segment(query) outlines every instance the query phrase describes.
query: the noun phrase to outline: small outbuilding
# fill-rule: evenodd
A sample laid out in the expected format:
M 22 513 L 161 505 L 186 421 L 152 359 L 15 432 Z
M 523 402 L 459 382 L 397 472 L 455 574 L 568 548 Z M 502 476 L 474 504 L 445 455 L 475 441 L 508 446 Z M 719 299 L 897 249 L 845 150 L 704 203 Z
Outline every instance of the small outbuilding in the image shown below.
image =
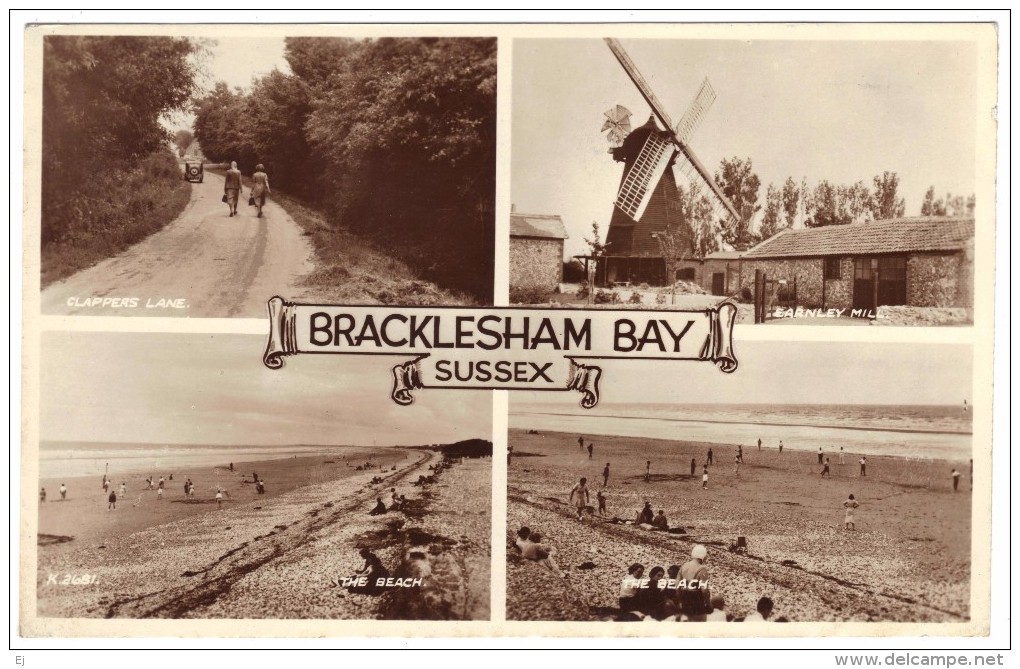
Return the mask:
M 527 214 L 511 212 L 509 254 L 509 282 L 511 291 L 520 290 L 537 290 L 551 293 L 557 290 L 563 279 L 564 241 L 568 238 L 563 221 L 559 215 Z
M 787 229 L 745 252 L 741 258 L 740 287 L 753 290 L 756 270 L 762 270 L 768 280 L 796 285 L 797 302 L 802 306 L 872 311 L 881 306 L 954 307 L 973 307 L 974 219 L 967 217 L 920 217 L 881 220 L 849 225 L 836 225 L 796 230 Z

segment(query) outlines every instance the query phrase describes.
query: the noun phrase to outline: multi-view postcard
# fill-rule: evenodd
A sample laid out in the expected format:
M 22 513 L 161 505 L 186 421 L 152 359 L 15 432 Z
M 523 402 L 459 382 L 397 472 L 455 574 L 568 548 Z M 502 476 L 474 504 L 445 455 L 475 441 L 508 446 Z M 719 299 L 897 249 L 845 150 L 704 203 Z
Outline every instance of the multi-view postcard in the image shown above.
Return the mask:
M 994 25 L 329 25 L 195 26 L 36 25 L 26 29 L 25 416 L 21 453 L 20 631 L 23 636 L 427 636 L 692 637 L 987 636 L 991 628 L 992 392 L 997 34 Z

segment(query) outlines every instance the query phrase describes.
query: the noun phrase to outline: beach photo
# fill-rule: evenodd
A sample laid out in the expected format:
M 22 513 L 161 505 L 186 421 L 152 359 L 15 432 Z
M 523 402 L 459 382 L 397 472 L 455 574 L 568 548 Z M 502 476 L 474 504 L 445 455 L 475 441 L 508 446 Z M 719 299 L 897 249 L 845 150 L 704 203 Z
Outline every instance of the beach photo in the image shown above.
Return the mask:
M 283 26 L 32 26 L 27 29 L 28 86 L 28 124 L 42 139 L 28 160 L 29 212 L 29 244 L 38 255 L 42 313 L 57 315 L 263 318 L 269 297 L 354 304 L 489 305 L 493 302 L 496 90 L 496 39 L 491 37 L 391 37 L 372 29 Z
M 30 481 L 39 488 L 36 504 L 25 510 L 23 608 L 25 633 L 45 631 L 52 619 L 165 618 L 409 620 L 489 620 L 490 587 L 492 410 L 490 393 L 447 391 L 403 407 L 390 401 L 391 365 L 377 356 L 351 356 L 340 361 L 291 362 L 286 373 L 267 369 L 261 363 L 262 336 L 47 331 L 43 334 L 38 450 Z
M 972 620 L 972 592 L 982 571 L 972 565 L 972 549 L 988 538 L 972 527 L 972 505 L 989 493 L 974 486 L 974 457 L 987 447 L 973 444 L 973 347 L 969 344 L 790 341 L 742 341 L 740 371 L 724 376 L 696 364 L 665 377 L 652 362 L 605 369 L 604 398 L 593 411 L 537 394 L 515 393 L 510 402 L 508 449 L 507 550 L 507 620 L 712 622 L 957 623 Z M 676 633 L 700 634 L 681 626 Z
M 510 300 L 517 304 L 616 305 L 650 309 L 702 308 L 730 298 L 740 306 L 740 323 L 839 325 L 973 325 L 975 244 L 994 230 L 992 202 L 978 202 L 980 165 L 991 164 L 979 153 L 981 133 L 994 132 L 994 95 L 983 85 L 981 59 L 995 39 L 992 26 L 933 27 L 927 39 L 906 39 L 878 25 L 870 36 L 849 27 L 773 30 L 767 38 L 727 39 L 692 33 L 689 38 L 516 39 L 514 47 L 509 254 Z

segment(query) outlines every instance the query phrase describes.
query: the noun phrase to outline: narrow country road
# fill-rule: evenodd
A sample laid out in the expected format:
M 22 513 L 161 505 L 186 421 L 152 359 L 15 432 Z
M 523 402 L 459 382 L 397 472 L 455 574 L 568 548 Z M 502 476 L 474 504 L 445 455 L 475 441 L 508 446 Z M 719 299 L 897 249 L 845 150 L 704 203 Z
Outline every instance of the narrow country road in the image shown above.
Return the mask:
M 118 255 L 42 290 L 42 314 L 53 315 L 222 317 L 262 318 L 266 314 L 266 300 L 277 294 L 292 300 L 302 298 L 301 280 L 313 269 L 313 249 L 297 224 L 278 204 L 268 200 L 261 219 L 257 218 L 255 208 L 247 206 L 247 187 L 236 217 L 228 217 L 228 207 L 221 202 L 224 178 L 206 171 L 204 183 L 193 183 L 191 199 L 179 217 L 161 230 Z

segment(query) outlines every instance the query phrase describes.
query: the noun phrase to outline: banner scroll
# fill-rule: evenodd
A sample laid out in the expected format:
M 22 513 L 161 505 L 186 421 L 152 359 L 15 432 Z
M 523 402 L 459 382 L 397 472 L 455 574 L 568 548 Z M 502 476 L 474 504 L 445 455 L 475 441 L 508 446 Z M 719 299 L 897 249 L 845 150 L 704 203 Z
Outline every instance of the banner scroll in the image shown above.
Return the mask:
M 581 407 L 591 408 L 598 404 L 604 360 L 626 359 L 713 362 L 723 373 L 732 373 L 738 367 L 731 336 L 738 308 L 728 301 L 702 311 L 601 309 L 597 310 L 500 307 L 483 308 L 328 305 L 295 304 L 276 297 L 269 301 L 270 333 L 263 361 L 269 369 L 282 369 L 287 356 L 303 354 L 330 354 L 396 356 L 404 360 L 390 367 L 393 381 L 391 399 L 402 407 L 414 403 L 414 391 L 432 388 L 579 391 Z

